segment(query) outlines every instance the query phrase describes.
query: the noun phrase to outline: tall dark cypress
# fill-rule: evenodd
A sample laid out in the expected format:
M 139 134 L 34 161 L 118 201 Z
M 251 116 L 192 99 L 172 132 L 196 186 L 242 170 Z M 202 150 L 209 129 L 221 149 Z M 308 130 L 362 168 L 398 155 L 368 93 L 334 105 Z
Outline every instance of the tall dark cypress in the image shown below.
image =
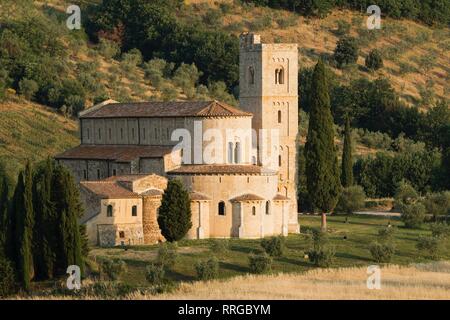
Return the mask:
M 343 187 L 349 187 L 353 185 L 353 169 L 352 148 L 350 118 L 347 116 L 345 125 L 344 140 L 343 152 L 342 159 L 342 163 L 341 170 L 342 168 L 341 178 L 341 182 Z
M 84 266 L 82 252 L 82 242 L 78 220 L 83 215 L 83 208 L 79 196 L 79 192 L 74 180 L 70 173 L 64 167 L 57 165 L 54 171 L 52 186 L 53 186 L 52 199 L 54 201 L 57 219 L 58 231 L 57 237 L 58 245 L 56 256 L 56 262 L 57 274 L 64 274 L 68 265 L 78 265 L 83 273 Z
M 36 278 L 41 279 L 47 279 L 53 277 L 57 240 L 55 236 L 57 234 L 56 221 L 56 217 L 54 205 L 51 199 L 51 195 L 53 168 L 53 163 L 51 159 L 47 159 L 44 164 L 37 168 L 34 176 L 33 191 L 33 200 L 35 216 L 34 241 L 34 261 Z
M 32 171 L 30 163 L 28 161 L 24 171 L 19 174 L 19 175 L 14 195 L 14 205 L 12 213 L 15 217 L 15 225 L 14 236 L 16 244 L 13 260 L 16 264 L 18 280 L 25 291 L 29 291 L 30 287 L 30 283 L 34 273 L 33 264 L 32 246 L 33 226 L 34 222 L 32 196 Z
M 6 256 L 7 254 L 6 246 L 7 244 L 8 231 L 9 217 L 10 185 L 10 181 L 5 171 L 0 165 L 0 256 Z
M 336 204 L 341 190 L 339 168 L 334 139 L 333 118 L 331 113 L 329 96 L 324 63 L 320 59 L 315 67 L 312 79 L 312 85 L 311 100 L 310 104 L 311 108 L 307 140 L 305 147 L 307 187 L 310 199 L 315 209 L 319 211 L 322 215 L 322 229 L 326 231 L 326 213 L 331 212 L 334 208 Z

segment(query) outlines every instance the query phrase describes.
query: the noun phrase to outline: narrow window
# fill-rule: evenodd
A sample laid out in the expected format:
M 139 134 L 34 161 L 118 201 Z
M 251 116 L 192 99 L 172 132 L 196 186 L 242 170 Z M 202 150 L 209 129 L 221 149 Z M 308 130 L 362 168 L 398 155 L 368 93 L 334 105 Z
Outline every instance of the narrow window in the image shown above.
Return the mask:
M 228 145 L 228 161 L 229 163 L 233 163 L 234 156 L 233 155 L 233 151 L 234 147 L 232 142 L 229 142 Z
M 97 179 L 99 180 L 101 176 L 100 171 L 100 169 L 97 169 Z
M 135 130 L 136 129 L 132 128 L 132 137 L 133 141 L 135 137 Z
M 284 70 L 282 67 L 279 71 L 278 76 L 279 76 L 278 83 L 279 84 L 284 84 Z
M 112 132 L 110 127 L 108 130 L 109 141 L 110 139 L 111 141 L 112 136 Z
M 266 215 L 269 215 L 270 213 L 270 201 L 266 201 L 266 205 L 265 209 Z
M 107 208 L 107 217 L 112 217 L 113 215 L 113 207 L 112 205 L 108 205 Z
M 137 216 L 137 206 L 135 205 L 133 206 L 132 207 L 132 216 L 135 216 L 133 217 Z
M 166 128 L 166 138 L 169 139 L 170 139 L 169 132 L 169 128 Z
M 87 180 L 87 170 L 83 170 L 83 176 L 84 180 Z
M 254 205 L 252 208 L 252 215 L 255 216 L 256 214 L 256 208 Z
M 278 112 L 278 123 L 281 123 L 282 121 L 282 114 L 280 109 Z
M 248 69 L 249 79 L 249 84 L 252 85 L 254 84 L 254 79 L 255 77 L 254 73 L 254 69 L 251 65 Z
M 124 231 L 120 231 L 119 233 L 119 237 L 123 239 L 124 237 L 125 239 L 125 232 Z
M 278 164 L 280 168 L 282 164 L 281 156 L 280 154 L 278 157 Z
M 120 134 L 122 140 L 123 138 L 123 128 L 120 128 Z
M 146 130 L 147 129 L 143 128 L 143 140 L 146 140 Z
M 154 134 L 155 139 L 159 138 L 158 137 L 158 129 L 156 128 L 155 127 Z
M 98 132 L 98 137 L 100 141 L 101 138 L 101 130 L 99 127 Z
M 87 139 L 90 139 L 90 131 L 88 127 L 87 130 Z
M 256 157 L 257 156 L 252 156 L 252 164 L 255 165 L 257 164 Z
M 116 169 L 113 169 L 113 176 L 116 176 L 117 174 L 117 173 Z
M 234 151 L 234 162 L 236 163 L 240 163 L 241 161 L 240 157 L 241 159 L 240 152 L 241 152 L 240 147 L 240 142 L 236 142 L 235 148 Z
M 275 69 L 275 84 L 278 84 L 279 70 L 280 69 Z
M 218 204 L 218 215 L 220 215 L 224 216 L 225 214 L 225 202 L 221 201 Z

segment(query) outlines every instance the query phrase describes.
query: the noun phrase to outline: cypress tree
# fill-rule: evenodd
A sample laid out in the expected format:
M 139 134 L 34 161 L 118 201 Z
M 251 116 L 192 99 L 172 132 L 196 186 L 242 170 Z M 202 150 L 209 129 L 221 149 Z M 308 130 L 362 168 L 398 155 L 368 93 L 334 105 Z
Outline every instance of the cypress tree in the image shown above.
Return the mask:
M 311 104 L 310 116 L 307 140 L 305 147 L 307 187 L 310 199 L 315 209 L 319 211 L 322 215 L 322 229 L 326 231 L 326 213 L 333 210 L 337 202 L 340 192 L 341 187 L 340 182 L 338 161 L 334 141 L 333 119 L 330 107 L 330 101 L 325 73 L 325 67 L 322 60 L 319 60 L 314 70 L 312 81 Z
M 52 186 L 53 186 L 52 199 L 55 204 L 57 229 L 58 230 L 57 237 L 58 245 L 56 249 L 56 260 L 55 262 L 57 274 L 65 274 L 66 270 L 69 265 L 76 265 L 80 267 L 82 274 L 84 269 L 84 265 L 82 253 L 82 242 L 78 220 L 83 215 L 83 208 L 80 199 L 78 189 L 72 176 L 68 170 L 59 165 L 54 170 Z
M 352 150 L 351 133 L 350 120 L 348 116 L 346 119 L 344 137 L 344 141 L 342 161 L 342 165 L 341 182 L 343 187 L 349 187 L 353 185 L 353 169 Z
M 36 278 L 41 279 L 47 279 L 53 277 L 55 258 L 56 246 L 57 240 L 55 236 L 57 234 L 56 221 L 56 215 L 54 205 L 51 199 L 51 193 L 53 169 L 53 163 L 51 159 L 47 159 L 47 161 L 37 169 L 34 176 L 33 191 L 33 198 L 35 217 L 34 240 L 34 257 Z
M 14 209 L 12 213 L 15 217 L 15 232 L 14 236 L 16 243 L 13 261 L 16 263 L 17 273 L 17 277 L 23 289 L 27 292 L 30 288 L 30 282 L 33 276 L 33 266 L 32 243 L 34 216 L 33 218 L 32 187 L 32 172 L 30 163 L 27 162 L 25 170 L 19 174 L 18 180 L 14 195 Z
M 192 226 L 190 200 L 189 194 L 180 180 L 176 179 L 172 180 L 169 180 L 167 188 L 163 195 L 161 205 L 159 209 L 158 222 L 163 236 L 170 242 L 181 240 Z
M 0 256 L 7 256 L 7 243 L 8 231 L 9 217 L 10 185 L 10 181 L 8 177 L 2 167 L 0 167 Z

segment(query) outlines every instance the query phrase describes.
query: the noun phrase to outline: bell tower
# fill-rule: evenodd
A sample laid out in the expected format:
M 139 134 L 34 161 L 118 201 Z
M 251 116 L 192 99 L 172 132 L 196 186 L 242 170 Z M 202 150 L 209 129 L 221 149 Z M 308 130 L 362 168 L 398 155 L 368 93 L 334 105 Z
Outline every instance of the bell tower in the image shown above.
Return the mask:
M 261 129 L 277 129 L 279 136 L 279 145 L 274 147 L 278 157 L 275 166 L 279 176 L 278 193 L 290 198 L 289 227 L 289 232 L 299 232 L 297 208 L 297 195 L 296 182 L 297 178 L 296 167 L 296 141 L 298 130 L 298 51 L 297 44 L 262 44 L 259 34 L 245 33 L 240 36 L 240 55 L 239 59 L 240 89 L 239 101 L 241 109 L 253 113 L 252 127 L 259 133 Z M 258 163 L 262 165 L 260 155 L 265 153 L 261 149 L 268 145 L 261 142 L 259 138 L 257 142 L 258 156 Z

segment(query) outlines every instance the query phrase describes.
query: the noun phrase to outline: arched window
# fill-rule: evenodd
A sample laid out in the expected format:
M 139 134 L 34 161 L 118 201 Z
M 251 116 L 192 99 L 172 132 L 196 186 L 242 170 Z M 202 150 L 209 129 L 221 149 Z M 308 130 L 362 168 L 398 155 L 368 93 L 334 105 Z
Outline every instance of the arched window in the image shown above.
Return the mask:
M 225 203 L 224 201 L 220 201 L 218 204 L 218 215 L 220 215 L 224 216 L 225 214 Z
M 282 67 L 279 71 L 279 75 L 278 84 L 284 84 L 284 70 Z
M 234 157 L 233 153 L 234 149 L 234 146 L 232 142 L 229 142 L 228 145 L 228 161 L 229 163 L 233 163 Z
M 278 123 L 281 123 L 282 121 L 282 115 L 281 110 L 278 110 Z
M 253 67 L 251 65 L 248 69 L 248 82 L 251 86 L 252 85 L 254 84 L 255 76 L 255 72 Z
M 112 217 L 113 215 L 113 207 L 112 205 L 108 205 L 107 208 L 107 217 Z
M 256 207 L 254 206 L 252 206 L 252 215 L 255 216 L 256 214 Z
M 132 216 L 137 216 L 137 207 L 138 206 L 134 205 L 132 207 Z
M 280 68 L 275 69 L 275 84 L 284 84 L 284 70 L 282 67 Z
M 266 215 L 269 215 L 270 213 L 270 201 L 266 201 L 265 210 Z
M 240 142 L 236 142 L 234 152 L 234 162 L 236 163 L 240 163 L 241 161 L 241 153 Z

